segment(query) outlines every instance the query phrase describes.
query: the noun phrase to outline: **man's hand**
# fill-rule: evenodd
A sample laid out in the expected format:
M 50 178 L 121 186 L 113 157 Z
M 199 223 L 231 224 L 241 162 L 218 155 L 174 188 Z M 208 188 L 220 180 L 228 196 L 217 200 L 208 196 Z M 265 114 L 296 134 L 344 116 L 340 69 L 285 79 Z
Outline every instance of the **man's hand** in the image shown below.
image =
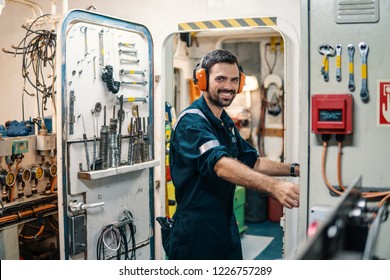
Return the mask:
M 299 186 L 291 182 L 283 181 L 279 181 L 281 182 L 277 183 L 271 193 L 283 206 L 290 209 L 295 207 L 299 207 Z

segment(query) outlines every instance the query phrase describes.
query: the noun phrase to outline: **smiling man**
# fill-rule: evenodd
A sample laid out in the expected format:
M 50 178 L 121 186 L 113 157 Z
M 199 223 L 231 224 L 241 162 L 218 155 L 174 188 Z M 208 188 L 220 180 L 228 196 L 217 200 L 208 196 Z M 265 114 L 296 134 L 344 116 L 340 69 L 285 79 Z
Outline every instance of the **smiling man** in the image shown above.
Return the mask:
M 227 50 L 217 49 L 205 55 L 194 70 L 194 81 L 202 92 L 202 96 L 181 113 L 177 119 L 171 138 L 170 147 L 170 159 L 171 175 L 175 186 L 177 206 L 169 244 L 166 249 L 169 259 L 242 259 L 242 251 L 239 233 L 233 210 L 234 193 L 237 184 L 253 190 L 268 192 L 287 208 L 299 207 L 299 187 L 293 183 L 275 179 L 269 176 L 299 176 L 299 166 L 296 162 L 292 164 L 275 162 L 259 157 L 257 151 L 241 137 L 233 122 L 224 109 L 231 104 L 237 94 L 241 92 L 245 82 L 245 76 L 241 67 L 238 63 L 236 56 Z

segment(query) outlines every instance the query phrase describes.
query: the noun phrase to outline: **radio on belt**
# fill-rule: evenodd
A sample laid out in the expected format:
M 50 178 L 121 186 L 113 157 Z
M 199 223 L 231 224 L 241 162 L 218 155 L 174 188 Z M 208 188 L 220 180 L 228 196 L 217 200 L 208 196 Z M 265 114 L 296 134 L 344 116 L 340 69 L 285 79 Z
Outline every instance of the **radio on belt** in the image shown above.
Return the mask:
M 353 131 L 353 98 L 351 94 L 314 94 L 312 97 L 312 132 L 316 134 L 351 134 Z

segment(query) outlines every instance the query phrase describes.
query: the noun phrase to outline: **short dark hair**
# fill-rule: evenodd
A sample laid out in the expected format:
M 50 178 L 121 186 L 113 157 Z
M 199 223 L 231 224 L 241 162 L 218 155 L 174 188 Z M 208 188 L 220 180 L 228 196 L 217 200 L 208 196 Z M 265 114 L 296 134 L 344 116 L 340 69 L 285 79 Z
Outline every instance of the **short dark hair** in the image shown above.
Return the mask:
M 237 57 L 232 53 L 229 51 L 225 49 L 215 49 L 204 56 L 201 61 L 201 67 L 210 70 L 210 68 L 214 65 L 218 63 L 222 63 L 235 64 L 239 66 Z

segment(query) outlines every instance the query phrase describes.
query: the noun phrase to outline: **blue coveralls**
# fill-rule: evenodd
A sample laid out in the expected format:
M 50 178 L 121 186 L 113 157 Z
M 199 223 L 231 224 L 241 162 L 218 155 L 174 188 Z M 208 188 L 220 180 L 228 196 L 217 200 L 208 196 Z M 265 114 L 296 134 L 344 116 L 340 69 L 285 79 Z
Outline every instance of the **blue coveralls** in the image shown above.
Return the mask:
M 223 111 L 221 120 L 214 116 L 202 96 L 188 108 L 192 112 L 178 118 L 176 127 L 172 134 L 170 145 L 170 162 L 171 174 L 175 189 L 176 200 L 178 205 L 174 218 L 174 223 L 171 234 L 168 258 L 173 259 L 199 259 L 203 260 L 214 259 L 242 259 L 242 251 L 239 233 L 233 209 L 235 185 L 218 177 L 214 170 L 215 163 L 223 156 L 237 159 L 250 167 L 254 166 L 258 156 L 257 151 L 242 138 L 230 117 Z

